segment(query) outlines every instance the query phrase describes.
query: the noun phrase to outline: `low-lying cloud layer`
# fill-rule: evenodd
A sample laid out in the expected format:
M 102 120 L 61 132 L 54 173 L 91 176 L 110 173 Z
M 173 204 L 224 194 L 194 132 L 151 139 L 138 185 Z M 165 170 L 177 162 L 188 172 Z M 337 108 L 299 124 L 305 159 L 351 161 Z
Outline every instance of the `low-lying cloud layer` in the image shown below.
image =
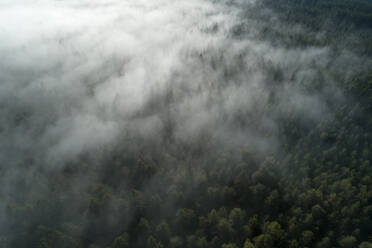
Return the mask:
M 220 6 L 200 1 L 164 1 L 81 1 L 77 3 L 72 1 L 42 1 L 4 4 L 1 16 L 1 32 L 2 42 L 0 46 L 1 60 L 1 95 L 0 99 L 2 108 L 1 133 L 1 147 L 7 156 L 22 157 L 29 153 L 40 158 L 68 158 L 97 146 L 113 142 L 120 132 L 128 127 L 137 114 L 142 111 L 152 94 L 161 94 L 174 84 L 181 84 L 195 91 L 204 72 L 193 64 L 194 57 L 210 47 L 218 47 L 227 41 L 225 36 L 233 21 L 228 12 Z M 136 123 L 136 128 L 142 132 L 152 132 L 162 125 L 160 117 L 155 112 Z M 221 30 L 207 33 L 218 26 Z M 216 77 L 217 73 L 212 74 L 206 77 Z
M 157 0 L 153 1 L 42 1 L 2 2 L 0 34 L 2 41 L 0 45 L 0 98 L 1 114 L 0 147 L 3 152 L 1 162 L 8 167 L 27 158 L 53 166 L 89 150 L 114 143 L 118 137 L 130 133 L 147 137 L 156 136 L 170 126 L 174 138 L 184 141 L 206 133 L 225 142 L 243 145 L 250 143 L 269 149 L 276 149 L 277 115 L 297 112 L 311 121 L 330 113 L 324 95 L 339 99 L 343 97 L 335 85 L 335 75 L 342 73 L 344 80 L 349 74 L 341 68 L 356 57 L 344 54 L 332 54 L 329 48 L 311 48 L 300 50 L 272 46 L 270 42 L 255 39 L 253 34 L 260 32 L 251 16 L 241 16 L 238 1 L 233 4 L 200 0 L 184 1 Z M 315 84 L 325 93 L 311 95 L 305 90 Z M 273 101 L 275 108 L 270 115 L 262 114 L 269 101 Z M 245 33 L 237 36 L 233 33 L 239 25 L 245 27 Z M 261 139 L 269 133 L 270 147 Z M 252 117 L 240 121 L 247 114 Z

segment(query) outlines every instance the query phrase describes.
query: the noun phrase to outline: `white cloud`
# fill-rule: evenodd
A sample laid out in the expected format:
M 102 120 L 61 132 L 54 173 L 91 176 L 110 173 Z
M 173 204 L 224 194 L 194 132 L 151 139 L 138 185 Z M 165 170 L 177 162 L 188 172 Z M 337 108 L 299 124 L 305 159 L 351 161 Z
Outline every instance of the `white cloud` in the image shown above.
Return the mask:
M 294 111 L 314 121 L 330 111 L 321 96 L 308 94 L 302 88 L 313 84 L 319 77 L 327 79 L 326 91 L 336 91 L 332 71 L 345 59 L 340 55 L 335 59 L 327 48 L 292 49 L 270 45 L 270 41 L 257 40 L 254 35 L 259 32 L 253 17 L 247 16 L 241 19 L 237 0 L 232 4 L 201 0 L 180 1 L 162 0 L 131 0 L 31 1 L 18 1 L 2 1 L 0 11 L 0 112 L 0 147 L 12 152 L 3 158 L 7 163 L 15 159 L 10 154 L 18 153 L 36 156 L 42 160 L 71 158 L 83 152 L 116 142 L 117 135 L 129 132 L 144 136 L 159 135 L 169 121 L 174 127 L 174 135 L 182 140 L 189 139 L 205 131 L 214 137 L 228 143 L 232 141 L 262 143 L 256 129 L 261 125 L 276 133 L 275 116 L 262 116 L 261 112 L 265 108 L 273 87 L 281 100 L 276 107 L 278 115 L 287 110 Z M 247 35 L 235 39 L 230 31 L 236 24 L 248 24 Z M 269 69 L 282 71 L 282 86 L 270 78 Z M 256 128 L 247 125 L 242 129 L 236 128 L 236 120 L 244 114 L 252 119 L 245 121 Z M 337 93 L 338 99 L 343 97 Z

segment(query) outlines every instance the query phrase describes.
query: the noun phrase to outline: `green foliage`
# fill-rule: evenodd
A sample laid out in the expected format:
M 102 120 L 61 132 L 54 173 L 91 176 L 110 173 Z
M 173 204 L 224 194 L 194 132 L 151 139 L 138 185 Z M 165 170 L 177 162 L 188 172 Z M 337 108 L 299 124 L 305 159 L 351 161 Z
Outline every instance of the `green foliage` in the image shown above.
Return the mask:
M 112 248 L 128 248 L 130 243 L 129 241 L 129 237 L 128 233 L 125 233 L 115 239 L 113 243 Z
M 262 234 L 254 238 L 254 243 L 256 248 L 268 248 L 273 247 L 273 242 L 274 244 L 272 237 L 268 234 Z
M 183 246 L 183 241 L 181 237 L 177 236 L 176 237 L 172 237 L 169 242 L 169 247 L 172 248 L 179 248 Z
M 177 225 L 186 229 L 192 229 L 197 223 L 197 217 L 194 211 L 195 210 L 190 209 L 182 208 L 177 211 L 176 216 Z
M 252 242 L 248 239 L 246 239 L 246 242 L 245 240 L 243 248 L 255 248 L 255 247 Z
M 147 243 L 146 248 L 164 248 L 164 246 L 160 243 L 162 242 L 158 242 L 153 236 L 149 236 L 148 240 L 147 238 Z
M 357 241 L 355 237 L 351 236 L 344 236 L 346 237 L 342 237 L 339 241 L 340 242 L 338 242 L 341 248 L 352 248 L 357 247 Z
M 227 243 L 229 244 L 224 244 L 220 247 L 223 248 L 238 248 L 238 246 L 234 243 Z
M 166 220 L 162 220 L 162 221 L 156 228 L 156 235 L 159 239 L 161 241 L 165 244 L 170 239 L 171 235 L 171 230 Z
M 362 242 L 359 246 L 359 248 L 372 248 L 372 243 L 368 242 Z
M 314 233 L 311 231 L 307 230 L 303 232 L 302 231 L 301 239 L 303 244 L 306 245 L 306 246 L 311 244 L 314 239 Z

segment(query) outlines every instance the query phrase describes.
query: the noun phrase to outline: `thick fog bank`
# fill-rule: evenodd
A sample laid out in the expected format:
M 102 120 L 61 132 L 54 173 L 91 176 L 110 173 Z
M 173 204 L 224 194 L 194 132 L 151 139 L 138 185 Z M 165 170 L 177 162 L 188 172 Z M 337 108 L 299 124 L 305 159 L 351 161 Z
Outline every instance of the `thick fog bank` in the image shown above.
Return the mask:
M 260 30 L 254 16 L 241 15 L 239 1 L 233 4 L 198 0 L 188 1 L 94 1 L 9 1 L 1 4 L 0 17 L 0 56 L 0 104 L 1 108 L 0 133 L 1 161 L 4 166 L 11 166 L 28 159 L 53 167 L 82 153 L 115 143 L 118 137 L 124 141 L 126 134 L 159 140 L 166 133 L 179 141 L 190 141 L 202 134 L 229 144 L 242 146 L 250 144 L 262 150 L 275 150 L 278 145 L 276 120 L 284 115 L 298 114 L 308 123 L 331 113 L 327 101 L 340 101 L 343 97 L 336 85 L 336 80 L 347 80 L 351 75 L 352 68 L 361 62 L 356 57 L 346 52 L 336 54 L 326 47 L 310 47 L 303 50 L 272 46 L 272 42 L 255 39 Z M 244 9 L 255 3 L 245 3 Z M 308 88 L 316 88 L 313 95 Z M 235 34 L 244 25 L 244 29 Z

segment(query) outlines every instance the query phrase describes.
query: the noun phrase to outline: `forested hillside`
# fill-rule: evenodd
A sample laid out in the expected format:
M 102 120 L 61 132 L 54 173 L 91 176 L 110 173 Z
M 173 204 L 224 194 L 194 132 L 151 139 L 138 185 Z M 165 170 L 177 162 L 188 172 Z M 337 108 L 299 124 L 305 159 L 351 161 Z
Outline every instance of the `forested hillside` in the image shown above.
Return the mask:
M 63 62 L 57 61 L 52 69 L 23 69 L 35 62 L 22 64 L 22 76 L 8 64 L 4 63 L 2 80 L 33 81 L 38 72 L 46 75 L 37 85 L 45 86 L 50 78 L 61 78 L 69 82 L 78 81 L 88 85 L 66 90 L 56 82 L 54 91 L 37 93 L 39 100 L 31 100 L 31 93 L 20 88 L 15 102 L 8 94 L 0 93 L 1 132 L 0 155 L 0 248 L 124 248 L 128 247 L 161 248 L 288 248 L 313 247 L 372 248 L 372 2 L 365 0 L 299 0 L 215 1 L 209 1 L 235 10 L 213 12 L 208 6 L 200 31 L 180 32 L 173 42 L 184 39 L 197 44 L 180 50 L 180 62 L 172 57 L 168 63 L 177 65 L 172 73 L 155 71 L 149 76 L 143 76 L 148 68 L 169 66 L 158 61 L 158 55 L 150 54 L 156 61 L 139 69 L 129 61 L 137 61 L 134 55 L 143 51 L 131 43 L 109 42 L 106 46 L 116 46 L 109 55 L 110 61 L 99 66 L 74 67 L 82 54 L 95 53 L 94 49 L 76 49 L 70 66 L 59 67 Z M 120 101 L 141 94 L 129 87 L 129 94 L 121 96 L 107 93 L 111 100 L 94 102 L 90 99 L 104 99 L 100 92 L 100 82 L 109 80 L 114 75 L 131 75 L 130 70 L 137 72 L 130 80 L 156 81 L 146 95 L 144 104 Z M 100 122 L 91 133 L 88 129 L 95 120 L 81 121 L 85 113 L 96 113 Z M 122 58 L 116 53 L 123 46 L 128 46 L 129 55 Z M 66 69 L 83 71 L 77 77 L 64 75 Z M 149 43 L 155 46 L 164 45 L 156 35 Z M 105 56 L 98 44 L 107 41 L 103 39 L 95 45 L 99 51 L 98 60 Z M 163 90 L 158 90 L 164 77 L 169 80 Z M 70 116 L 78 115 L 69 131 Z M 125 63 L 123 73 L 114 63 Z M 169 28 L 165 25 L 157 30 L 144 30 L 150 33 Z M 197 40 L 193 35 L 200 32 L 203 39 Z M 225 14 L 235 17 L 222 22 Z M 172 52 L 172 45 L 160 57 Z M 212 37 L 228 37 L 219 42 Z M 55 140 L 72 137 L 64 143 Z M 210 45 L 202 46 L 206 36 Z M 66 57 L 55 52 L 47 55 Z M 60 113 L 68 113 L 68 118 L 62 118 Z M 77 46 L 89 39 L 71 44 Z M 68 97 L 81 91 L 85 94 Z M 69 42 L 67 36 L 59 43 Z M 47 70 L 57 70 L 55 76 Z

